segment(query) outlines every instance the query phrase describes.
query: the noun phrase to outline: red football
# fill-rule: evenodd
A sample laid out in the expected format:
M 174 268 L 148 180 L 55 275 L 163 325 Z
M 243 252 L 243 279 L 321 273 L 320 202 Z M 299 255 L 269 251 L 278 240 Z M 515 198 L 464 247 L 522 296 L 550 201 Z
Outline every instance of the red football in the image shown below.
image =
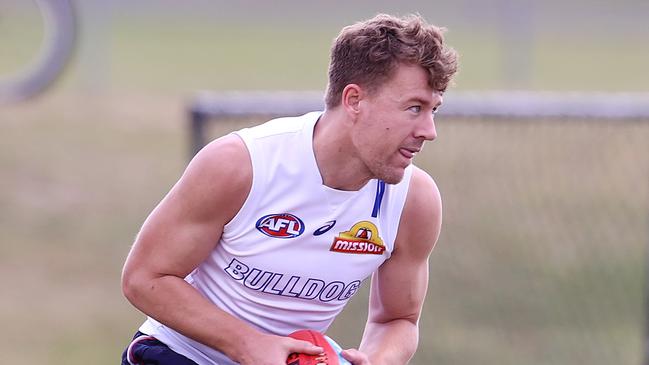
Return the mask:
M 341 348 L 331 339 L 317 331 L 311 330 L 299 330 L 289 334 L 289 337 L 310 342 L 324 349 L 325 353 L 318 355 L 310 355 L 299 353 L 294 353 L 289 356 L 287 360 L 287 365 L 343 365 L 350 364 L 349 362 L 340 356 Z

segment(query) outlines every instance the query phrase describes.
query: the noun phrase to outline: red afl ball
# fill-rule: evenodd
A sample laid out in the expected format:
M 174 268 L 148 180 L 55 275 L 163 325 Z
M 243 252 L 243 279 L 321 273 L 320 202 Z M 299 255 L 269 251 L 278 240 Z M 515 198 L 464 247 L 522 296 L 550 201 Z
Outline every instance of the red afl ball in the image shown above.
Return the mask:
M 311 330 L 299 330 L 289 334 L 289 337 L 310 342 L 324 349 L 324 353 L 317 355 L 310 355 L 299 353 L 295 353 L 290 355 L 287 360 L 287 365 L 352 365 L 339 354 L 342 350 L 340 346 L 327 336 L 317 331 Z

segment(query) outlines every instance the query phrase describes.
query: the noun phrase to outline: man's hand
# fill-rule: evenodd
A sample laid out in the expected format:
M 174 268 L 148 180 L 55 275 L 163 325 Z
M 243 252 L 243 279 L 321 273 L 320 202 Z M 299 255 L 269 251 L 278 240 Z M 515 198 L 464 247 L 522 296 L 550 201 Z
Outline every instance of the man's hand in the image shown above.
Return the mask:
M 232 359 L 243 365 L 286 365 L 286 360 L 291 353 L 303 353 L 313 355 L 317 355 L 323 353 L 324 349 L 309 342 L 295 339 L 288 337 L 264 334 L 261 334 L 250 341 L 242 341 L 242 347 Z
M 344 358 L 352 363 L 352 365 L 371 365 L 369 358 L 366 354 L 356 349 L 345 349 L 341 354 Z

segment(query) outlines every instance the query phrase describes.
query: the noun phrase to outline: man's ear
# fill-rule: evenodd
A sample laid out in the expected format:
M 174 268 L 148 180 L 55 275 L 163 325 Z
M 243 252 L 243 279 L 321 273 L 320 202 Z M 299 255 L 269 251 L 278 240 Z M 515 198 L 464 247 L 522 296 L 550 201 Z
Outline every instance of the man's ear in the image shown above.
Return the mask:
M 355 117 L 359 112 L 359 106 L 360 102 L 363 97 L 363 90 L 359 85 L 355 84 L 349 84 L 342 90 L 342 105 L 346 112 L 351 115 Z

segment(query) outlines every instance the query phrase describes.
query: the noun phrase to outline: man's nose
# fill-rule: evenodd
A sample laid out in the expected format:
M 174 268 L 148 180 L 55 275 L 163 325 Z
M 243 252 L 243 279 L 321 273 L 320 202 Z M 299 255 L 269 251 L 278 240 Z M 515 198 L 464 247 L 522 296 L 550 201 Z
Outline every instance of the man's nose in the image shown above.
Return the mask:
M 435 139 L 437 135 L 434 118 L 434 114 L 430 113 L 427 117 L 425 117 L 419 125 L 414 137 L 420 138 L 431 141 Z

